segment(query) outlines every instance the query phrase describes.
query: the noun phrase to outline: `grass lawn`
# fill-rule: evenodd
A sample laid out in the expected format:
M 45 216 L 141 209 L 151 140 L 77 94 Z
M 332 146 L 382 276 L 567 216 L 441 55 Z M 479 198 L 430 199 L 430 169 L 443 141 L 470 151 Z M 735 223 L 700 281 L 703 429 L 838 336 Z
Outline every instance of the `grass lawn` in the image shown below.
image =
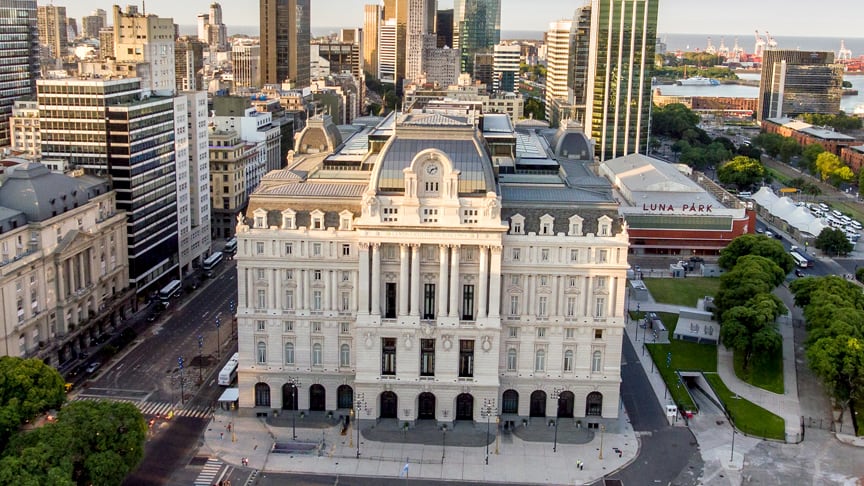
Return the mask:
M 716 346 L 707 344 L 700 344 L 675 340 L 671 340 L 670 344 L 648 344 L 647 348 L 656 366 L 667 385 L 674 401 L 682 410 L 695 410 L 695 405 L 684 387 L 679 387 L 675 370 L 699 370 L 709 372 L 716 372 L 717 357 L 716 352 Z M 678 316 L 677 314 L 659 312 L 658 314 L 671 335 L 674 331 Z M 666 366 L 667 353 L 671 353 L 671 362 L 669 367 Z
M 708 295 L 712 296 L 716 295 L 720 285 L 720 279 L 715 277 L 708 278 L 700 277 L 690 277 L 686 278 L 649 278 L 644 280 L 644 282 L 654 298 L 658 303 L 678 305 L 688 307 L 695 307 L 698 299 Z
M 781 440 L 785 439 L 785 424 L 782 418 L 742 398 L 735 398 L 717 374 L 706 374 L 705 376 L 719 398 L 723 403 L 735 426 L 741 431 L 751 435 Z
M 734 367 L 736 375 L 744 381 L 754 386 L 759 387 L 772 392 L 780 394 L 784 393 L 783 371 L 782 350 L 765 361 L 757 361 L 752 359 L 748 370 L 743 370 L 743 353 L 734 352 Z
M 778 171 L 771 168 L 766 168 L 766 172 L 775 180 L 779 182 L 785 186 L 788 186 L 789 182 L 792 178 Z

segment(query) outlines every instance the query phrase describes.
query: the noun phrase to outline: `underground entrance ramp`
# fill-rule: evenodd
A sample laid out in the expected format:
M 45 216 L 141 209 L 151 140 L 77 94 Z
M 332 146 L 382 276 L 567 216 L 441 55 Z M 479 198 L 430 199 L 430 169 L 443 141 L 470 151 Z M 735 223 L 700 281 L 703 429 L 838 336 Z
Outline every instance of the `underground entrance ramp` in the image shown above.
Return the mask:
M 320 443 L 298 442 L 276 442 L 273 447 L 272 453 L 289 454 L 304 454 L 311 455 L 319 453 Z

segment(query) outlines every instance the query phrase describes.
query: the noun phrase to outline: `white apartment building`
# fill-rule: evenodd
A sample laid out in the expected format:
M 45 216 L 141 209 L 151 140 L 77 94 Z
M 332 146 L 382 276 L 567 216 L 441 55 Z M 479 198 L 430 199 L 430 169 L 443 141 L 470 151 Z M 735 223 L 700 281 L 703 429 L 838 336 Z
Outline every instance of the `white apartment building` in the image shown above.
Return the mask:
M 573 20 L 562 20 L 549 24 L 546 40 L 547 51 L 546 55 L 547 65 L 546 88 L 546 118 L 556 127 L 562 117 L 562 112 L 568 113 L 573 97 L 572 87 L 573 79 L 572 49 L 573 45 Z
M 0 187 L 0 356 L 36 357 L 57 368 L 76 358 L 91 344 L 91 340 L 106 331 L 131 310 L 134 294 L 129 287 L 129 268 L 126 240 L 126 212 L 117 210 L 116 195 L 106 180 L 88 176 L 73 177 L 50 172 L 48 168 L 36 162 L 18 161 L 22 163 L 8 171 L 8 177 Z
M 12 109 L 12 113 L 9 122 L 11 149 L 14 151 L 35 159 L 41 158 L 41 138 L 38 103 L 34 100 L 15 100 Z
M 493 59 L 493 92 L 515 92 L 519 76 L 521 57 L 521 45 L 517 44 L 497 44 L 494 46 Z
M 506 115 L 486 115 L 484 121 L 426 110 L 389 116 L 376 127 L 363 129 L 344 141 L 332 124 L 311 121 L 298 139 L 296 156 L 286 169 L 269 173 L 252 196 L 246 216 L 237 222 L 238 264 L 239 405 L 242 414 L 269 414 L 279 410 L 335 411 L 346 416 L 353 407 L 361 420 L 380 419 L 454 421 L 481 421 L 486 407 L 504 420 L 535 417 L 586 417 L 593 426 L 618 415 L 628 240 L 608 184 L 591 173 L 584 162 L 552 159 L 549 142 L 532 132 L 516 133 Z
M 398 36 L 398 28 L 396 19 L 388 19 L 379 23 L 378 31 L 377 70 L 377 77 L 381 83 L 392 84 L 396 83 L 398 70 L 397 66 L 398 56 L 397 42 Z
M 184 274 L 191 271 L 194 264 L 209 255 L 211 247 L 209 184 L 209 141 L 207 92 L 198 91 L 182 93 L 174 98 L 175 126 L 175 145 L 179 258 L 181 273 Z
M 161 18 L 152 14 L 143 14 L 136 12 L 123 12 L 118 5 L 114 5 L 113 11 L 114 23 L 114 40 L 113 44 L 114 54 L 118 63 L 143 63 L 149 65 L 149 70 L 142 73 L 142 88 L 153 92 L 161 96 L 171 96 L 176 90 L 174 23 L 172 18 Z

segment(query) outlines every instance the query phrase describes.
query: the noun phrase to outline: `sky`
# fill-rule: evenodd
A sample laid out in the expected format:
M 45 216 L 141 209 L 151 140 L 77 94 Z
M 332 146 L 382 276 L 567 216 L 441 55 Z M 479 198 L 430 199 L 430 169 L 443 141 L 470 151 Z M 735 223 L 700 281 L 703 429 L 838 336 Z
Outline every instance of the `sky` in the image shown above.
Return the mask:
M 659 0 L 658 33 L 751 34 L 754 30 L 767 31 L 779 36 L 864 37 L 860 24 L 864 16 L 864 0 L 822 0 L 818 2 L 799 0 Z M 522 30 L 545 31 L 551 21 L 571 17 L 575 8 L 583 4 L 585 0 L 502 0 L 502 31 Z M 363 6 L 376 0 L 311 0 L 312 27 L 361 27 L 363 20 Z M 197 15 L 208 11 L 211 0 L 146 0 L 147 11 L 165 17 L 172 17 L 179 25 L 195 25 Z M 251 26 L 259 24 L 256 0 L 222 0 L 223 16 L 230 34 L 232 25 Z M 53 4 L 67 6 L 67 15 L 78 19 L 98 8 L 104 8 L 110 15 L 112 3 L 101 0 L 53 0 Z M 439 0 L 439 8 L 451 8 L 454 0 Z M 825 17 L 817 21 L 813 15 Z M 130 3 L 119 1 L 120 6 Z M 140 0 L 131 3 L 140 5 Z

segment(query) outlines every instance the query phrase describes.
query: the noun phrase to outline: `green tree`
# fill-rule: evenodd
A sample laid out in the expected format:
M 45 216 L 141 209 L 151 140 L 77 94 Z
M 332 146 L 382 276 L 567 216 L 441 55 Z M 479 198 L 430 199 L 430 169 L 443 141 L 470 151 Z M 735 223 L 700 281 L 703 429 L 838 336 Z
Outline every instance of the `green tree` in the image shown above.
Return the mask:
M 727 311 L 735 307 L 746 305 L 749 300 L 755 295 L 769 293 L 784 280 L 786 273 L 770 259 L 756 255 L 746 255 L 739 258 L 734 268 L 721 276 L 720 287 L 714 300 L 716 308 L 716 316 L 719 322 L 723 323 Z
M 0 358 L 0 450 L 14 432 L 25 422 L 48 410 L 59 408 L 65 401 L 64 381 L 57 371 L 40 360 L 5 356 Z
M 525 103 L 523 109 L 523 114 L 524 118 L 532 118 L 538 120 L 545 120 L 545 105 L 542 101 L 535 98 L 528 98 Z
M 778 332 L 775 320 L 787 310 L 779 298 L 770 293 L 765 292 L 754 295 L 742 305 L 734 307 L 724 313 L 721 323 L 720 337 L 723 344 L 743 355 L 743 366 L 746 370 L 755 356 L 759 359 L 766 359 L 780 350 L 782 346 L 782 338 Z
M 804 148 L 802 152 L 802 159 L 807 169 L 812 173 L 816 173 L 816 160 L 819 155 L 820 154 L 825 151 L 824 147 L 818 143 L 811 143 Z
M 783 275 L 789 274 L 795 267 L 795 262 L 779 241 L 762 235 L 747 234 L 737 237 L 725 248 L 721 252 L 718 262 L 719 266 L 728 272 L 734 268 L 741 257 L 748 255 L 757 255 L 767 258 L 775 263 L 783 271 Z
M 758 148 L 750 144 L 743 144 L 738 146 L 735 152 L 737 155 L 741 155 L 758 160 L 761 160 L 762 151 Z
M 825 182 L 829 180 L 835 172 L 839 170 L 843 165 L 842 161 L 835 154 L 828 152 L 821 152 L 816 159 L 816 169 L 822 181 Z
M 791 138 L 785 138 L 781 143 L 779 149 L 778 154 L 781 160 L 785 163 L 789 163 L 793 157 L 800 154 L 802 149 L 799 143 L 795 140 Z
M 845 256 L 853 250 L 854 246 L 848 239 L 842 230 L 828 227 L 825 227 L 820 233 L 814 242 L 814 246 L 832 256 L 840 255 Z
M 854 179 L 855 175 L 850 167 L 844 165 L 832 173 L 831 181 L 834 186 L 838 185 L 842 182 L 849 182 Z
M 773 158 L 775 158 L 779 155 L 781 146 L 785 137 L 777 134 L 769 133 L 761 133 L 751 140 L 752 144 L 763 149 L 767 154 Z
M 654 106 L 651 121 L 651 130 L 652 134 L 660 136 L 667 136 L 676 140 L 681 139 L 686 131 L 695 129 L 700 121 L 698 115 L 684 105 L 679 103 L 674 103 L 662 107 Z
M 754 159 L 742 156 L 738 156 L 722 165 L 717 171 L 717 176 L 721 183 L 735 185 L 738 189 L 747 188 L 763 180 L 766 174 L 765 168 L 762 163 Z

